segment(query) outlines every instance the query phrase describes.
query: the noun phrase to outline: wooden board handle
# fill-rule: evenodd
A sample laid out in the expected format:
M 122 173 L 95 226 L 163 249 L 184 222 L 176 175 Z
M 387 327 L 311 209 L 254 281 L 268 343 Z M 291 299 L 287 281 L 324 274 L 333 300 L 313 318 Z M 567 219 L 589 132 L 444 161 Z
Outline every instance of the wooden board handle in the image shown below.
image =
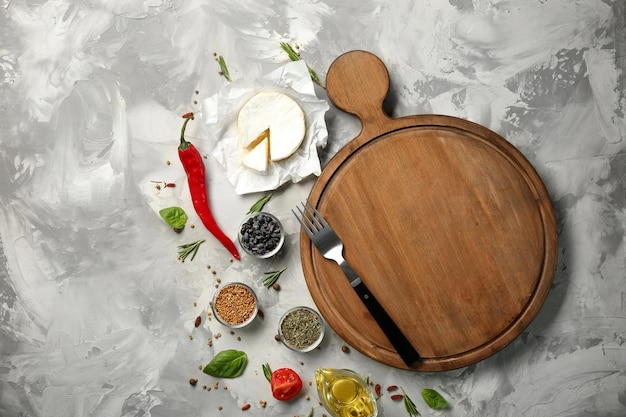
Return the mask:
M 339 108 L 346 112 L 356 116 L 362 121 L 362 130 L 361 135 L 376 136 L 381 126 L 386 126 L 391 119 L 385 113 L 383 109 L 383 102 L 389 91 L 389 76 L 386 66 L 376 55 L 365 51 L 358 50 L 348 52 L 338 57 L 331 65 L 328 71 L 326 81 L 327 93 L 331 101 Z

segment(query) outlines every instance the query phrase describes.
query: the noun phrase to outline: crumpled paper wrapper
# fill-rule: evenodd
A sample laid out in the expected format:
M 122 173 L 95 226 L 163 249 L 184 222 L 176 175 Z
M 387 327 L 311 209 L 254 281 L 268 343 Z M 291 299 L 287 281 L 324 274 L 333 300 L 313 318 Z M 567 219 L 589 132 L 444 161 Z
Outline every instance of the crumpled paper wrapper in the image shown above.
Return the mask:
M 243 194 L 274 190 L 289 181 L 297 182 L 311 175 L 321 175 L 321 166 L 317 151 L 318 147 L 325 147 L 327 143 L 328 133 L 324 116 L 329 107 L 326 101 L 318 99 L 306 65 L 303 61 L 291 62 L 252 82 L 242 79 L 233 81 L 219 92 L 203 101 L 202 106 L 202 114 L 208 133 L 212 156 L 225 168 L 228 179 L 234 187 L 237 194 Z M 267 174 L 261 174 L 242 165 L 240 161 L 239 136 L 237 125 L 238 114 L 243 105 L 256 94 L 263 91 L 274 91 L 284 93 L 296 101 L 302 108 L 305 116 L 306 134 L 302 144 L 297 152 L 285 160 L 271 162 Z

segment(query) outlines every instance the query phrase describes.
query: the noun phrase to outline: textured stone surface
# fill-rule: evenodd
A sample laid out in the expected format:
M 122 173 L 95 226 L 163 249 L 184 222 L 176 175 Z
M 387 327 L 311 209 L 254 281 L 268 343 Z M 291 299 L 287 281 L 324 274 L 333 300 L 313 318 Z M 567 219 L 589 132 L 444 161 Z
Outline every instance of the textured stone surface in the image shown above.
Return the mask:
M 312 382 L 316 367 L 348 367 L 382 385 L 402 385 L 424 416 L 431 414 L 419 396 L 422 388 L 436 388 L 451 404 L 448 416 L 626 416 L 626 258 L 624 246 L 625 215 L 626 8 L 622 0 L 417 1 L 365 0 L 274 1 L 58 0 L 43 2 L 0 0 L 0 415 L 28 417 L 108 416 L 197 416 L 238 414 L 244 404 L 251 403 L 250 415 L 285 416 L 322 414 Z M 298 261 L 298 225 L 289 210 L 306 197 L 314 178 L 283 187 L 265 207 L 282 221 L 287 233 L 284 256 L 263 262 L 244 255 L 241 262 L 229 262 L 229 254 L 203 228 L 190 203 L 185 176 L 176 153 L 183 112 L 200 111 L 202 101 L 228 84 L 214 58 L 223 56 L 233 79 L 244 77 L 253 81 L 290 60 L 278 44 L 283 41 L 300 46 L 301 56 L 323 81 L 329 65 L 343 52 L 361 48 L 377 54 L 388 67 L 392 86 L 385 107 L 392 116 L 426 113 L 452 114 L 484 125 L 508 139 L 531 161 L 545 182 L 556 208 L 560 239 L 559 260 L 553 287 L 539 315 L 520 337 L 498 354 L 467 368 L 436 374 L 407 373 L 373 362 L 353 350 L 342 352 L 343 342 L 329 330 L 320 351 L 298 355 L 273 340 L 281 314 L 295 305 L 312 305 Z M 249 328 L 231 334 L 214 319 L 194 328 L 195 317 L 206 314 L 218 277 L 221 282 L 244 281 L 255 287 L 263 314 Z M 219 224 L 235 240 L 238 225 L 258 195 L 236 196 L 221 167 L 211 158 L 200 114 L 187 128 L 188 137 L 206 156 L 212 207 Z M 207 391 L 216 381 L 199 371 L 220 349 L 244 349 L 250 358 L 244 375 Z M 260 367 L 267 361 L 272 368 L 293 367 L 306 383 L 301 398 L 285 404 L 274 401 Z M 323 164 L 360 129 L 353 118 L 331 107 L 327 115 L 329 141 L 321 156 Z M 176 234 L 159 218 L 158 209 L 176 204 L 191 216 L 183 234 Z M 207 237 L 194 261 L 177 261 L 177 245 Z M 284 268 L 280 293 L 262 287 L 263 272 Z M 405 415 L 403 405 L 384 396 L 378 401 L 382 415 Z M 154 180 L 177 184 L 156 190 Z M 325 90 L 316 86 L 317 97 L 325 99 Z

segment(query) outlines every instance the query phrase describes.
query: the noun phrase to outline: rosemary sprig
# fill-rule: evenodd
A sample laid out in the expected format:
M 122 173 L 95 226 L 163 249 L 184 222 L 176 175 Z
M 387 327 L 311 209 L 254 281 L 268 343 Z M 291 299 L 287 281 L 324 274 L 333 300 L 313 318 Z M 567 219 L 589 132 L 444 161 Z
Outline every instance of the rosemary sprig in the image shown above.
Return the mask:
M 262 368 L 264 375 L 268 381 L 269 382 L 271 382 L 272 371 L 268 363 L 264 363 L 262 366 Z
M 200 240 L 190 243 L 177 246 L 179 247 L 178 255 L 178 259 L 184 262 L 189 255 L 191 255 L 190 260 L 193 260 L 197 252 L 199 247 L 206 239 L 200 239 Z
M 414 403 L 406 393 L 404 389 L 405 388 L 401 388 L 403 395 L 403 402 L 405 406 L 406 410 L 410 417 L 417 417 L 421 415 L 418 411 L 415 404 Z
M 293 47 L 289 44 L 285 42 L 281 42 L 280 45 L 281 47 L 287 54 L 292 61 L 298 61 L 301 59 L 299 53 L 295 51 Z M 321 81 L 317 75 L 314 70 L 307 65 L 307 69 L 312 80 L 316 83 L 323 88 L 325 88 L 324 84 Z
M 268 193 L 253 204 L 247 213 L 248 214 L 249 214 L 256 212 L 260 212 L 264 206 L 270 199 L 272 197 L 272 193 Z
M 218 63 L 220 67 L 220 75 L 223 75 L 227 81 L 231 81 L 230 75 L 224 59 L 221 55 L 217 58 Z
M 263 283 L 266 288 L 268 288 L 272 286 L 278 279 L 283 272 L 288 268 L 286 267 L 285 267 L 277 271 L 274 271 L 266 272 L 263 274 L 268 276 L 264 278 Z

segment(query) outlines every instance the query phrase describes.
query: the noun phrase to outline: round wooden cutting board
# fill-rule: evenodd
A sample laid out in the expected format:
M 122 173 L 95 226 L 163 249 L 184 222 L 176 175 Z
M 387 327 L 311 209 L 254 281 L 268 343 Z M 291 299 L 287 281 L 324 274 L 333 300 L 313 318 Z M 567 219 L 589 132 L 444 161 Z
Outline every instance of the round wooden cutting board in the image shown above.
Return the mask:
M 492 355 L 516 338 L 537 314 L 550 288 L 557 259 L 557 234 L 553 207 L 544 185 L 533 167 L 517 149 L 497 134 L 482 126 L 455 117 L 424 115 L 391 119 L 381 109 L 390 84 L 387 69 L 377 57 L 365 51 L 353 51 L 340 56 L 330 67 L 327 77 L 327 93 L 336 106 L 357 116 L 362 121 L 362 131 L 330 161 L 311 190 L 309 198 L 344 242 L 344 256 L 423 358 L 410 367 L 405 365 L 348 282 L 337 264 L 322 257 L 303 231 L 300 241 L 304 276 L 315 303 L 331 328 L 349 344 L 372 359 L 398 368 L 422 371 L 442 371 L 469 365 Z

